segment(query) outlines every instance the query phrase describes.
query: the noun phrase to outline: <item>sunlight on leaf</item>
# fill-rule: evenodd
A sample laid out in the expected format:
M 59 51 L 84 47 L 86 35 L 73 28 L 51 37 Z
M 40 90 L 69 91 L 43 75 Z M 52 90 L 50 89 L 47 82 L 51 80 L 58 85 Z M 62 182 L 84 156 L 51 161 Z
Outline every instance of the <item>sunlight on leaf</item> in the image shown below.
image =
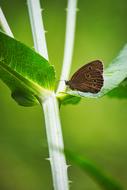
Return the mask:
M 1 32 L 0 33 L 0 79 L 5 83 L 6 83 L 11 90 L 12 92 L 12 96 L 20 105 L 27 106 L 31 106 L 37 104 L 38 102 L 36 98 L 40 97 L 45 96 L 53 90 L 54 90 L 55 82 L 55 75 L 54 66 L 50 65 L 48 61 L 28 47 L 14 39 L 8 36 Z

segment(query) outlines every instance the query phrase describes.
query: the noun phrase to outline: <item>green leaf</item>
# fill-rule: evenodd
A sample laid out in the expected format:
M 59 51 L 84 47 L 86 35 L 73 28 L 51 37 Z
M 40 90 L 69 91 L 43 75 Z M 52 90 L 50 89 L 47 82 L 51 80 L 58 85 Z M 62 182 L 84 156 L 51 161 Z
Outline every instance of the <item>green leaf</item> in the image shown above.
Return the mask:
M 65 93 L 60 93 L 58 98 L 58 95 L 57 97 L 60 103 L 60 106 L 62 104 L 63 105 L 72 104 L 73 105 L 79 103 L 81 99 L 81 97 L 74 96 L 72 95 L 68 95 L 68 93 L 65 97 Z
M 103 170 L 98 167 L 90 161 L 78 155 L 67 150 L 65 150 L 65 153 L 68 159 L 73 162 L 78 166 L 90 176 L 94 179 L 96 183 L 97 183 L 105 190 L 123 190 L 122 186 L 115 180 L 104 172 Z
M 127 79 L 126 79 L 121 83 L 120 84 L 117 88 L 115 88 L 108 93 L 107 95 L 112 98 L 116 98 L 125 99 L 127 98 Z
M 55 75 L 54 66 L 50 65 L 48 61 L 31 49 L 25 45 L 14 39 L 0 32 L 0 79 L 5 83 L 6 83 L 11 90 L 12 92 L 12 97 L 21 105 L 26 106 L 30 106 L 34 105 L 38 103 L 37 99 L 40 97 L 44 97 L 53 90 L 54 90 L 55 86 Z
M 126 94 L 127 94 L 125 91 L 127 87 L 126 87 L 125 83 L 124 83 L 122 83 L 127 77 L 127 46 L 126 44 L 122 50 L 121 50 L 119 54 L 113 61 L 104 71 L 104 85 L 100 92 L 96 94 L 88 93 L 84 93 L 79 91 L 75 91 L 70 89 L 67 89 L 66 93 L 63 94 L 65 95 L 62 95 L 63 102 L 65 97 L 66 100 L 66 96 L 71 95 L 69 96 L 73 96 L 91 98 L 98 98 L 103 96 L 107 94 L 109 94 L 109 92 L 111 92 L 110 96 L 123 97 L 127 97 Z M 123 85 L 123 84 L 124 84 L 124 88 Z M 59 95 L 58 96 L 59 98 Z

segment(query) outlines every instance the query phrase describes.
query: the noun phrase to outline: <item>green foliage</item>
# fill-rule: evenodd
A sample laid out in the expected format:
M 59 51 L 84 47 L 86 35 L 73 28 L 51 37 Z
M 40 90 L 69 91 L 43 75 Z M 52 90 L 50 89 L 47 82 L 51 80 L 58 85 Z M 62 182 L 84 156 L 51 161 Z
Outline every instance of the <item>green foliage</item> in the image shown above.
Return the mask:
M 65 97 L 65 93 L 60 93 L 58 97 L 58 99 L 60 103 L 60 105 L 63 104 L 61 105 L 73 104 L 71 105 L 79 103 L 81 99 L 81 97 L 79 97 L 71 95 L 66 94 L 66 95 Z
M 99 93 L 95 94 L 89 93 L 85 93 L 77 91 L 69 90 L 66 91 L 66 94 L 64 94 L 63 99 L 64 101 L 64 97 L 66 100 L 66 96 L 68 96 L 68 100 L 69 98 L 68 94 L 69 96 L 70 94 L 70 101 L 74 101 L 72 99 L 72 95 L 74 96 L 81 97 L 94 98 L 98 98 L 103 96 L 107 94 L 108 95 L 111 97 L 126 98 L 127 98 L 127 90 L 126 92 L 127 87 L 127 83 L 125 79 L 127 78 L 127 45 L 125 45 L 125 46 L 121 51 L 120 53 L 114 60 L 104 71 L 104 85 L 102 89 Z
M 55 82 L 55 72 L 53 66 L 49 64 L 49 62 L 31 49 L 26 46 L 25 45 L 6 35 L 1 32 L 0 33 L 0 79 L 8 85 L 12 92 L 12 97 L 21 105 L 26 106 L 30 106 L 34 105 L 38 103 L 37 98 L 44 96 L 46 96 L 50 91 L 54 90 Z
M 112 90 L 107 94 L 109 97 L 115 98 L 116 96 L 116 98 L 125 99 L 127 98 L 127 79 L 126 79 L 121 83 L 120 84 L 120 85 Z
M 89 175 L 104 189 L 107 190 L 123 190 L 122 186 L 111 177 L 106 174 L 105 172 L 90 161 L 78 155 L 67 150 L 65 150 L 65 152 L 67 156 L 68 159 L 73 162 L 77 165 Z

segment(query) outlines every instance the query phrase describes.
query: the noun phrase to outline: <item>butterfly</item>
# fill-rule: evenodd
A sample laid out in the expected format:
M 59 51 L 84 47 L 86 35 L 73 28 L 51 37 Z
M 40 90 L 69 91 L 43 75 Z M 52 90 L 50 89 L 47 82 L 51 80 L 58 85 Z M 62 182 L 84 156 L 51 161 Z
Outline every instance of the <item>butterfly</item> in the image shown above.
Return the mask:
M 70 87 L 69 88 L 73 90 L 77 90 L 82 92 L 86 92 L 97 93 L 101 90 L 102 87 L 104 82 L 103 75 L 103 66 L 102 62 L 98 60 L 95 60 L 91 62 L 87 64 L 86 64 L 80 68 L 80 69 L 75 72 L 69 81 L 65 81 L 65 84 Z

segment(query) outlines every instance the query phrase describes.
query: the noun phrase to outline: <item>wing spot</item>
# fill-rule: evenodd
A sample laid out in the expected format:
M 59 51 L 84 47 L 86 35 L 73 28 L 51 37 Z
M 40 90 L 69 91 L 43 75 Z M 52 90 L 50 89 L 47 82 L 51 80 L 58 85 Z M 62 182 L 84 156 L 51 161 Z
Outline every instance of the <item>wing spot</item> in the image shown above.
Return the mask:
M 86 74 L 86 77 L 89 78 L 90 78 L 90 74 Z
M 90 66 L 87 68 L 90 70 L 92 70 L 92 67 Z

